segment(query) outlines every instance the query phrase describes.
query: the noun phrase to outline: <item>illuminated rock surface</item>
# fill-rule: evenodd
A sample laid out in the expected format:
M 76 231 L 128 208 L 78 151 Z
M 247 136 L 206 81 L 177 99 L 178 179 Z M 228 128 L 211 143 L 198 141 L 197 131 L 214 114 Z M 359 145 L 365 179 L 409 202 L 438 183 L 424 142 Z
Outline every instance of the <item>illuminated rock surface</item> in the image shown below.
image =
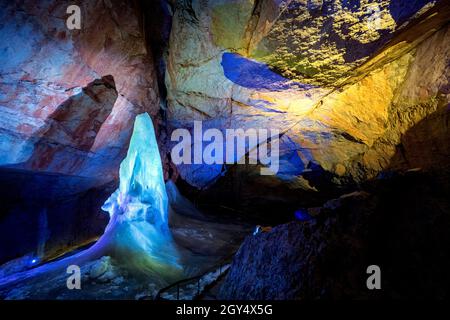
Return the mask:
M 295 221 L 275 227 L 272 231 L 247 237 L 234 259 L 230 270 L 219 290 L 218 298 L 235 300 L 334 299 L 443 299 L 449 297 L 448 287 L 450 280 L 446 273 L 450 265 L 450 255 L 445 244 L 450 240 L 447 231 L 450 226 L 449 205 L 447 199 L 449 192 L 448 173 L 437 176 L 415 172 L 411 172 L 404 175 L 376 182 L 365 186 L 365 191 L 354 192 L 326 202 L 320 208 L 311 208 L 308 212 L 314 212 L 314 220 L 305 222 Z M 381 290 L 368 290 L 366 283 L 368 276 L 367 267 L 374 264 L 381 268 Z
M 378 1 L 371 4 L 367 1 L 208 1 L 205 7 L 194 1 L 190 7 L 180 0 L 176 6 L 170 42 L 166 77 L 169 119 L 174 128 L 189 125 L 193 119 L 203 119 L 205 127 L 234 128 L 278 128 L 284 135 L 281 141 L 281 170 L 278 178 L 296 189 L 320 189 L 317 182 L 307 176 L 309 170 L 327 172 L 330 177 L 329 182 L 337 184 L 364 181 L 393 166 L 399 169 L 410 169 L 416 166 L 425 168 L 441 166 L 450 146 L 438 141 L 448 134 L 448 124 L 426 129 L 426 119 L 434 116 L 446 122 L 448 98 L 448 66 L 445 59 L 449 51 L 449 33 L 444 21 L 448 20 L 449 6 L 445 2 L 421 1 L 407 2 L 395 1 Z M 402 135 L 419 124 L 437 138 L 432 143 L 443 157 L 418 164 L 411 150 L 399 156 L 398 148 L 405 139 Z M 221 166 L 208 171 L 201 166 L 187 166 L 179 165 L 181 178 L 200 188 L 208 186 L 224 173 Z M 380 10 L 372 16 L 372 6 L 377 6 Z M 418 24 L 416 18 L 425 22 Z M 427 65 L 431 58 L 434 64 Z
M 147 52 L 139 22 L 137 8 L 127 1 L 114 1 L 114 5 L 99 1 L 91 1 L 82 4 L 82 11 L 85 17 L 82 22 L 82 30 L 69 31 L 65 23 L 67 7 L 72 3 L 68 1 L 59 1 L 56 5 L 50 1 L 37 2 L 33 1 L 1 1 L 1 18 L 3 22 L 0 30 L 2 69 L 0 108 L 1 119 L 8 124 L 2 126 L 1 152 L 12 149 L 7 158 L 0 157 L 0 166 L 12 166 L 26 162 L 31 154 L 34 144 L 28 141 L 25 146 L 23 141 L 31 137 L 37 139 L 36 149 L 40 147 L 38 139 L 47 122 L 71 121 L 55 117 L 62 105 L 67 105 L 82 89 L 95 80 L 109 75 L 114 79 L 117 95 L 104 109 L 101 103 L 106 103 L 102 96 L 90 95 L 94 103 L 90 109 L 74 100 L 69 112 L 77 116 L 73 121 L 80 121 L 79 126 L 87 126 L 65 136 L 61 135 L 55 143 L 56 147 L 66 153 L 81 149 L 75 156 L 62 156 L 58 163 L 52 162 L 52 157 L 41 155 L 39 164 L 22 165 L 26 169 L 99 178 L 107 182 L 116 177 L 116 169 L 125 154 L 135 115 L 144 112 L 155 115 L 159 108 L 159 97 L 151 55 Z M 89 135 L 90 141 L 79 146 L 74 140 L 79 139 L 79 135 Z M 82 121 L 95 121 L 95 131 Z M 95 118 L 100 108 L 103 116 Z M 60 164 L 66 162 L 66 167 Z
M 450 151 L 449 106 L 450 7 L 448 1 L 364 0 L 233 0 L 129 2 L 120 0 L 82 2 L 82 30 L 70 31 L 65 27 L 66 9 L 71 1 L 0 1 L 0 80 L 0 199 L 2 203 L 0 239 L 0 264 L 18 257 L 1 270 L 1 284 L 38 277 L 15 291 L 0 286 L 0 296 L 12 298 L 36 298 L 39 292 L 50 298 L 81 298 L 75 294 L 59 294 L 57 286 L 65 282 L 65 275 L 39 277 L 54 269 L 48 265 L 20 273 L 48 259 L 70 252 L 99 238 L 107 222 L 100 205 L 118 188 L 120 163 L 127 157 L 120 171 L 120 186 L 105 205 L 112 219 L 105 238 L 82 263 L 90 298 L 133 298 L 141 292 L 155 292 L 155 284 L 142 288 L 121 269 L 125 261 L 144 273 L 150 262 L 127 253 L 131 247 L 140 249 L 139 257 L 154 257 L 152 272 L 167 264 L 182 265 L 190 276 L 235 250 L 250 227 L 235 217 L 229 220 L 230 211 L 244 220 L 252 216 L 274 225 L 293 219 L 293 212 L 312 206 L 320 209 L 326 201 L 361 188 L 365 183 L 407 171 L 439 175 L 448 171 Z M 355 206 L 351 219 L 323 217 L 326 223 L 315 227 L 293 224 L 275 229 L 273 235 L 260 235 L 261 243 L 253 239 L 245 242 L 222 296 L 244 298 L 236 293 L 243 290 L 252 298 L 281 297 L 304 297 L 302 290 L 329 288 L 327 284 L 301 284 L 291 292 L 287 281 L 277 281 L 278 287 L 266 294 L 246 289 L 253 278 L 250 272 L 265 264 L 269 271 L 257 285 L 264 289 L 271 284 L 273 272 L 288 273 L 292 270 L 327 277 L 329 273 L 277 264 L 284 259 L 273 243 L 282 244 L 293 250 L 285 255 L 295 263 L 324 244 L 327 236 L 339 238 L 343 234 L 364 233 L 365 205 L 369 206 L 378 193 L 369 187 L 371 196 Z M 276 176 L 260 176 L 260 166 L 177 165 L 170 162 L 170 133 L 175 128 L 187 128 L 192 131 L 193 120 L 203 120 L 203 129 L 270 128 L 280 129 L 280 170 Z M 411 204 L 414 219 L 410 221 L 401 203 L 390 213 L 403 215 L 387 233 L 393 239 L 405 224 L 411 229 L 424 224 L 424 233 L 417 237 L 436 235 L 433 247 L 446 238 L 446 202 L 429 197 L 431 203 L 412 191 L 400 197 L 405 202 L 417 199 L 417 207 L 431 214 L 424 220 Z M 144 112 L 155 127 L 130 142 L 134 119 Z M 212 216 L 199 212 L 188 199 L 208 208 Z M 403 239 L 409 250 L 404 259 L 414 257 L 414 243 Z M 96 278 L 106 280 L 104 288 L 95 287 Z M 269 262 L 261 247 L 274 251 Z M 178 257 L 170 241 L 174 241 L 183 253 Z M 121 278 L 125 279 L 120 292 L 114 292 Z M 295 234 L 291 239 L 283 238 L 286 230 Z M 194 252 L 202 257 L 196 260 L 185 251 Z M 55 280 L 55 286 L 45 287 L 50 278 Z M 350 244 L 351 252 L 359 255 L 357 247 Z M 168 220 L 168 201 L 173 210 Z M 399 244 L 392 256 L 402 251 Z M 307 239 L 311 232 L 319 238 Z M 151 145 L 141 144 L 150 137 Z M 158 166 L 149 165 L 152 158 Z
M 150 116 L 146 113 L 137 116 L 127 156 L 120 165 L 120 187 L 106 202 L 102 209 L 110 213 L 110 221 L 103 236 L 95 246 L 105 246 L 112 250 L 115 257 L 131 267 L 141 269 L 145 273 L 154 274 L 161 277 L 165 276 L 170 277 L 171 272 L 182 272 L 179 263 L 180 258 L 169 230 L 168 201 L 163 175 L 163 171 L 157 141 Z

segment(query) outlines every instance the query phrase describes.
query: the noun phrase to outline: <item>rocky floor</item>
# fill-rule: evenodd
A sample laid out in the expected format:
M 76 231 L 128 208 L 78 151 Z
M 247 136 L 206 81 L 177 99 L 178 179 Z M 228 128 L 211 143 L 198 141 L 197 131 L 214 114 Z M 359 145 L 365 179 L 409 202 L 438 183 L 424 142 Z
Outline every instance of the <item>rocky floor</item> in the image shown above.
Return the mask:
M 158 279 L 135 276 L 109 256 L 104 256 L 98 259 L 87 261 L 80 265 L 81 275 L 81 290 L 68 290 L 66 283 L 70 274 L 66 274 L 67 265 L 70 261 L 70 257 L 51 263 L 42 265 L 37 268 L 4 277 L 0 280 L 0 297 L 4 299 L 52 299 L 76 299 L 96 300 L 121 299 L 140 299 L 154 296 L 158 290 L 167 285 Z M 173 236 L 181 254 L 180 263 L 183 267 L 185 277 L 192 277 L 215 265 L 219 261 L 237 250 L 244 237 L 251 232 L 253 226 L 241 222 L 237 223 L 225 220 L 214 222 L 204 216 L 188 217 L 172 212 L 171 220 Z

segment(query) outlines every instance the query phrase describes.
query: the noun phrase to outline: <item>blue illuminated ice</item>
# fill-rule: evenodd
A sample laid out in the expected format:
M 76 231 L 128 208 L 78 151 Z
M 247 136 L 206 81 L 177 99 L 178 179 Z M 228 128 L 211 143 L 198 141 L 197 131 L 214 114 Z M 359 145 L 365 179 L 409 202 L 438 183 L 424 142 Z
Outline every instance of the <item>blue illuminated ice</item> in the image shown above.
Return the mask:
M 145 276 L 154 283 L 165 285 L 178 280 L 184 276 L 183 270 L 180 263 L 180 255 L 168 226 L 168 197 L 164 182 L 162 165 L 152 121 L 149 115 L 145 113 L 136 117 L 134 128 L 127 155 L 120 167 L 120 186 L 109 198 L 101 208 L 109 213 L 110 219 L 103 235 L 93 246 L 72 256 L 31 269 L 3 277 L 0 269 L 0 286 L 45 274 L 50 275 L 65 274 L 65 269 L 70 265 L 83 265 L 109 255 L 119 265 L 131 273 L 140 276 Z M 39 257 L 34 257 L 26 262 L 32 265 L 39 263 Z M 175 189 L 171 189 L 171 196 Z
M 131 139 L 127 156 L 120 165 L 120 188 L 107 200 L 102 209 L 110 213 L 110 217 L 120 216 L 121 220 L 136 221 L 146 221 L 154 225 L 163 232 L 166 232 L 168 227 L 168 200 L 164 182 L 162 165 L 151 118 L 148 114 L 144 113 L 136 117 L 133 134 Z
M 110 213 L 110 221 L 102 238 L 99 242 L 103 242 L 115 252 L 114 256 L 119 256 L 128 263 L 150 272 L 167 272 L 169 268 L 179 269 L 178 254 L 168 226 L 168 198 L 164 182 L 162 165 L 152 121 L 148 114 L 144 113 L 136 117 L 134 128 L 127 156 L 120 165 L 120 186 L 103 205 L 102 209 Z

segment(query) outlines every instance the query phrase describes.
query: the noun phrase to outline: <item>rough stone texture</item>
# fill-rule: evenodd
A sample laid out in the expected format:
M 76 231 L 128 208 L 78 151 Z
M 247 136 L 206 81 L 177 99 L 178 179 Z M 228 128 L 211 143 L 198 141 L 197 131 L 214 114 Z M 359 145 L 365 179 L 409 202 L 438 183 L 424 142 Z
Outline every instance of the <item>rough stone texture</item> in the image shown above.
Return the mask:
M 99 209 L 117 181 L 119 165 L 126 153 L 135 115 L 146 111 L 155 118 L 155 127 L 159 128 L 158 115 L 160 104 L 156 75 L 151 54 L 147 49 L 142 22 L 142 13 L 137 1 L 112 0 L 108 1 L 16 1 L 0 0 L 0 56 L 2 62 L 0 76 L 0 170 L 2 208 L 0 212 L 2 245 L 0 262 L 26 254 L 45 259 L 93 239 L 103 232 L 108 217 Z M 70 30 L 66 27 L 67 7 L 75 3 L 81 7 L 81 30 Z M 39 230 L 39 214 L 46 212 L 48 220 L 48 230 Z M 42 232 L 49 233 L 44 242 L 44 256 L 37 252 L 43 244 L 39 237 Z
M 33 1 L 1 1 L 2 24 L 0 32 L 2 59 L 0 109 L 2 121 L 8 122 L 8 126 L 2 125 L 1 138 L 2 142 L 1 146 L 2 154 L 11 149 L 15 151 L 0 159 L 0 164 L 9 166 L 26 162 L 30 154 L 20 149 L 33 150 L 33 144 L 28 143 L 26 147 L 20 145 L 29 138 L 38 135 L 50 118 L 57 122 L 55 113 L 84 87 L 96 80 L 109 75 L 113 77 L 118 96 L 99 119 L 96 119 L 95 130 L 81 133 L 91 135 L 89 145 L 84 145 L 81 151 L 85 153 L 85 158 L 76 165 L 57 168 L 51 163 L 40 163 L 38 170 L 68 174 L 99 177 L 107 181 L 117 176 L 117 167 L 126 150 L 135 114 L 146 111 L 153 115 L 159 111 L 159 100 L 155 74 L 150 54 L 147 52 L 137 5 L 133 2 L 116 0 L 118 1 L 92 1 L 79 3 L 82 10 L 82 29 L 72 31 L 66 28 L 66 9 L 71 4 L 78 4 L 70 1 L 44 1 L 37 3 Z M 93 110 L 73 100 L 70 112 L 75 113 L 89 121 Z M 70 148 L 80 132 L 69 132 L 65 140 L 61 137 L 59 143 Z M 37 168 L 25 166 L 28 170 Z
M 252 38 L 249 48 L 249 55 L 269 64 L 281 72 L 284 76 L 303 82 L 334 86 L 338 82 L 347 77 L 355 67 L 360 66 L 370 58 L 374 52 L 390 41 L 397 32 L 405 27 L 411 18 L 422 13 L 434 5 L 435 1 L 424 0 L 414 1 L 371 1 L 367 0 L 355 1 L 296 1 L 279 2 L 279 16 L 272 20 L 266 18 L 269 5 L 272 1 L 257 2 L 260 8 L 260 13 L 255 31 L 264 30 L 268 33 Z
M 325 298 L 329 299 L 428 298 L 448 298 L 450 279 L 446 271 L 450 265 L 450 257 L 446 245 L 450 239 L 446 230 L 450 225 L 448 198 L 449 194 L 448 174 L 439 177 L 412 172 L 366 186 L 366 191 L 355 192 L 327 202 L 320 208 L 313 208 L 308 211 L 314 214 L 314 220 L 309 222 L 293 222 L 275 227 L 272 231 L 247 238 L 235 257 L 230 270 L 220 290 L 219 299 L 312 299 Z M 371 291 L 366 288 L 367 267 L 375 264 L 381 268 L 381 291 Z
M 314 203 L 389 170 L 421 169 L 449 171 L 449 77 L 450 35 L 448 2 L 421 0 L 362 1 L 314 0 L 188 0 L 152 2 L 140 8 L 137 1 L 106 0 L 84 1 L 0 1 L 0 55 L 2 63 L 0 77 L 0 263 L 26 253 L 20 265 L 27 269 L 30 258 L 48 259 L 100 235 L 107 219 L 100 212 L 100 206 L 113 189 L 119 163 L 125 155 L 135 115 L 145 111 L 152 115 L 159 132 L 159 111 L 167 116 L 169 128 L 192 127 L 192 120 L 203 120 L 204 128 L 274 128 L 281 131 L 281 170 L 273 177 L 260 177 L 258 165 L 237 167 L 195 165 L 175 167 L 163 153 L 166 178 L 180 176 L 188 183 L 201 189 L 215 184 L 215 190 L 203 194 L 217 207 L 229 198 L 244 209 L 254 204 L 283 220 L 302 204 Z M 382 192 L 378 189 L 329 202 L 322 208 L 313 209 L 317 221 L 307 224 L 293 223 L 247 240 L 239 253 L 221 294 L 226 298 L 241 299 L 341 297 L 372 297 L 363 286 L 366 266 L 379 258 L 387 267 L 387 295 L 394 297 L 449 296 L 440 285 L 448 286 L 448 252 L 440 252 L 443 243 L 448 243 L 448 186 L 427 178 L 396 183 Z M 82 30 L 72 32 L 65 27 L 66 7 L 75 3 L 82 7 Z M 167 108 L 158 95 L 165 96 L 162 75 L 166 64 Z M 147 45 L 151 45 L 159 73 L 158 78 Z M 415 289 L 408 292 L 410 278 L 419 279 Z M 169 47 L 164 48 L 171 24 Z M 404 276 L 404 261 L 411 261 Z M 163 128 L 160 141 L 167 139 Z M 430 270 L 423 277 L 418 270 Z M 162 150 L 170 152 L 170 142 Z
M 332 294 L 331 290 L 337 291 L 332 298 L 339 298 L 335 294 L 341 290 L 340 296 L 345 297 L 353 290 L 362 288 L 364 284 L 363 278 L 362 259 L 365 253 L 358 252 L 367 237 L 367 228 L 368 216 L 374 205 L 372 199 L 366 194 L 357 194 L 352 196 L 351 206 L 347 204 L 345 211 L 338 215 L 334 212 L 330 213 L 322 222 L 315 221 L 306 223 L 294 222 L 276 227 L 270 232 L 250 236 L 246 239 L 235 257 L 230 270 L 221 288 L 219 298 L 224 299 L 287 300 L 305 298 L 324 298 Z M 341 206 L 335 204 L 334 209 Z M 368 209 L 362 211 L 363 206 Z
M 227 128 L 272 128 L 280 130 L 284 134 L 281 140 L 281 168 L 277 175 L 278 181 L 297 189 L 313 189 L 317 182 L 310 178 L 312 172 L 327 172 L 331 181 L 337 185 L 369 179 L 391 166 L 391 160 L 399 154 L 398 147 L 406 138 L 412 146 L 413 140 L 401 136 L 421 121 L 439 114 L 440 124 L 426 130 L 434 132 L 421 140 L 423 144 L 444 145 L 439 147 L 443 158 L 448 157 L 448 127 L 447 116 L 449 71 L 448 66 L 449 34 L 447 25 L 449 5 L 443 2 L 417 1 L 378 1 L 371 4 L 366 1 L 177 1 L 175 7 L 167 62 L 166 83 L 168 90 L 168 117 L 171 128 L 185 127 L 192 130 L 192 120 L 203 120 L 203 128 L 217 128 L 223 131 Z M 178 169 L 181 177 L 190 184 L 202 189 L 208 187 L 225 173 L 227 166 L 179 165 Z M 368 7 L 378 4 L 380 20 L 373 20 Z M 442 160 L 421 162 L 424 168 L 439 167 Z M 415 162 L 403 159 L 396 167 L 411 168 Z M 415 157 L 413 147 L 406 147 L 410 150 L 402 155 Z M 380 24 L 375 31 L 370 27 L 372 22 Z M 261 184 L 275 184 L 271 178 Z M 420 75 L 425 66 L 426 72 Z

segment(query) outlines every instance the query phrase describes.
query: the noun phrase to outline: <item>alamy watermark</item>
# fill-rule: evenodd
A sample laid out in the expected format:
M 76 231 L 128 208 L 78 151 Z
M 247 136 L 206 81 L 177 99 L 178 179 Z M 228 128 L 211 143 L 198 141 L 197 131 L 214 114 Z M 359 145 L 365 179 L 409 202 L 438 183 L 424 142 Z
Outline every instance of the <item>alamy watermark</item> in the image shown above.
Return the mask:
M 73 289 L 80 290 L 81 288 L 81 270 L 79 266 L 75 265 L 71 265 L 67 267 L 66 273 L 71 275 L 67 278 L 66 283 L 66 285 L 69 290 L 75 290 Z
M 71 5 L 67 7 L 66 13 L 70 15 L 66 20 L 66 25 L 69 30 L 80 30 L 81 28 L 81 10 L 79 6 L 77 5 Z
M 279 142 L 280 134 L 278 129 L 258 129 L 250 128 L 245 130 L 241 128 L 235 129 L 226 129 L 224 134 L 221 130 L 214 128 L 210 128 L 203 131 L 202 121 L 194 121 L 193 136 L 189 130 L 180 128 L 173 131 L 171 137 L 171 142 L 179 142 L 172 148 L 171 155 L 173 163 L 177 165 L 184 164 L 204 164 L 208 165 L 219 164 L 247 164 L 261 164 L 262 167 L 260 171 L 261 175 L 277 175 L 279 168 Z

